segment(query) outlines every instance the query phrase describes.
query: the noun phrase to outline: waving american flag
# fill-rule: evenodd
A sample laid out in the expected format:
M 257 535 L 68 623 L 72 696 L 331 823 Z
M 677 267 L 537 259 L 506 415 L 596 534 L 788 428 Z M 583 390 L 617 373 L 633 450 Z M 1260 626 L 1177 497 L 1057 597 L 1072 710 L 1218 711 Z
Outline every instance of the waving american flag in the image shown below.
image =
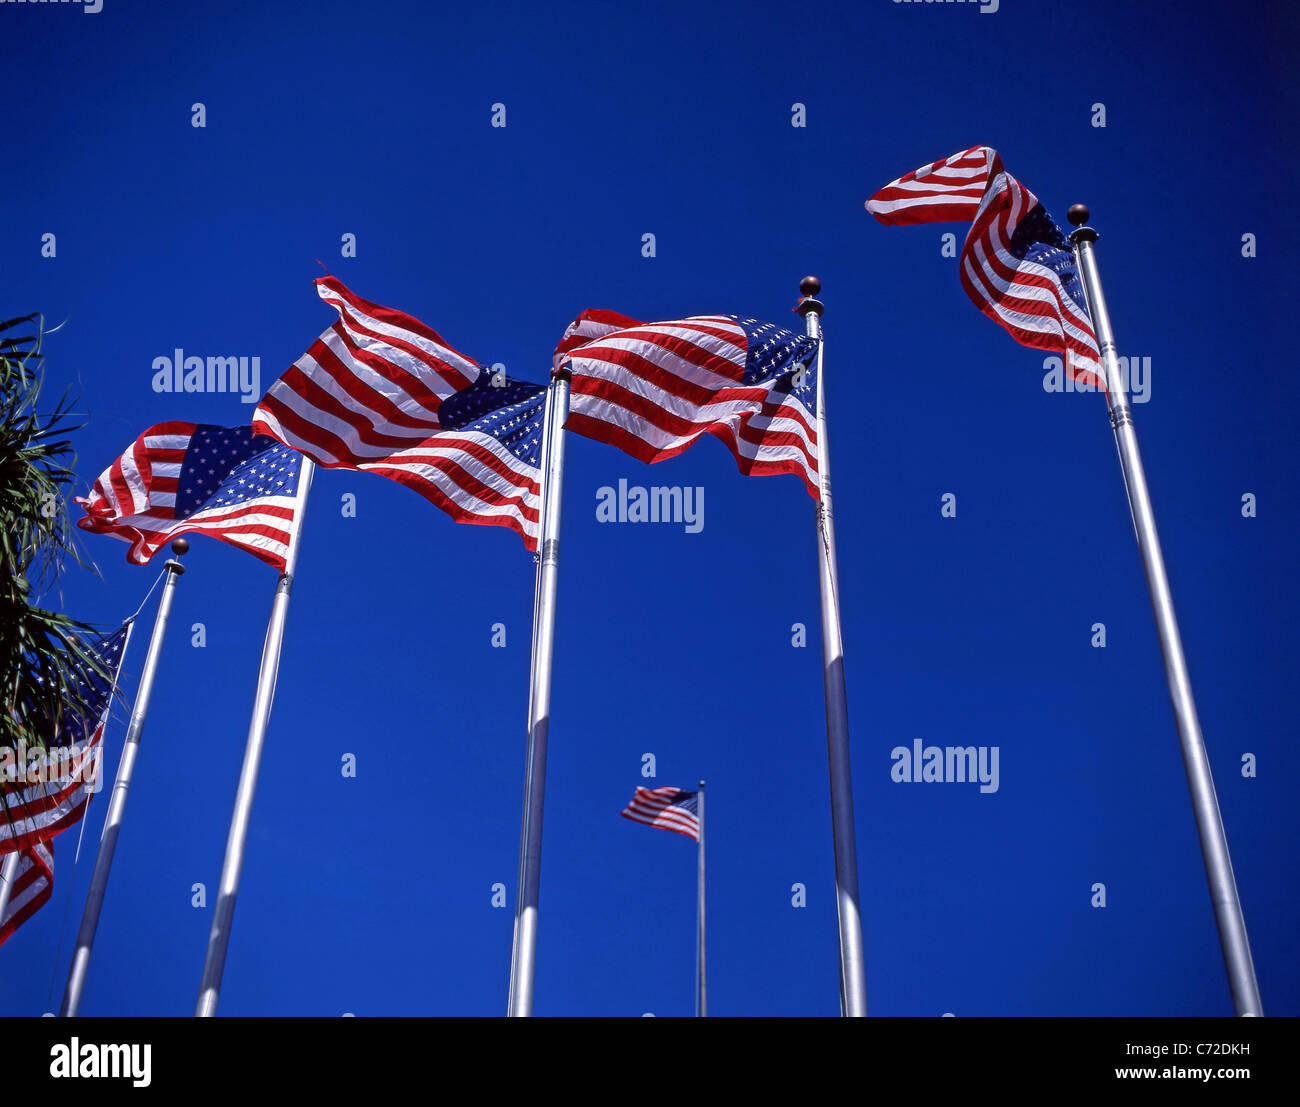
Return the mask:
M 5 748 L 0 776 L 0 855 L 27 848 L 48 840 L 74 824 L 83 816 L 91 794 L 99 788 L 104 733 L 133 622 L 129 622 L 88 645 L 103 671 L 98 673 L 84 660 L 74 663 L 70 681 L 79 686 L 80 698 L 89 708 L 86 718 L 75 718 L 59 729 L 51 721 L 43 737 L 45 750 Z
M 42 842 L 20 852 L 17 868 L 13 875 L 13 884 L 10 897 L 0 921 L 0 946 L 8 941 L 15 931 L 50 899 L 52 892 L 53 868 L 53 842 Z
M 270 389 L 255 411 L 252 427 L 309 456 L 323 467 L 354 469 L 377 473 L 413 489 L 460 522 L 504 526 L 519 532 L 529 549 L 536 549 L 540 500 L 539 461 L 545 388 L 491 372 L 450 347 L 437 333 L 410 315 L 362 300 L 333 277 L 316 280 L 318 295 L 338 311 L 340 317 Z
M 742 473 L 756 475 L 794 473 L 803 479 L 811 495 L 818 498 L 816 416 L 816 340 L 771 324 L 731 315 L 704 316 L 647 324 L 607 310 L 588 310 L 570 325 L 555 352 L 556 367 L 569 366 L 573 377 L 567 429 L 615 446 L 649 464 L 680 454 L 704 434 L 715 435 L 731 449 Z
M 988 147 L 977 146 L 906 174 L 878 191 L 864 205 L 884 225 L 905 225 L 972 220 L 960 260 L 962 285 L 976 306 L 1024 345 L 1060 354 L 1071 377 L 1094 387 L 1105 388 L 1099 353 L 1073 253 L 1064 233 L 1029 190 L 1003 168 L 998 152 Z
M 700 832 L 699 815 L 699 793 L 670 787 L 651 789 L 638 787 L 630 804 L 620 814 L 624 817 L 642 824 L 679 833 L 698 841 Z
M 142 565 L 177 535 L 201 532 L 242 549 L 282 570 L 294 532 L 302 456 L 269 438 L 256 436 L 251 428 L 169 422 L 150 427 L 99 478 L 89 496 L 76 499 L 87 513 L 77 524 L 88 531 L 112 535 L 131 544 L 127 560 Z

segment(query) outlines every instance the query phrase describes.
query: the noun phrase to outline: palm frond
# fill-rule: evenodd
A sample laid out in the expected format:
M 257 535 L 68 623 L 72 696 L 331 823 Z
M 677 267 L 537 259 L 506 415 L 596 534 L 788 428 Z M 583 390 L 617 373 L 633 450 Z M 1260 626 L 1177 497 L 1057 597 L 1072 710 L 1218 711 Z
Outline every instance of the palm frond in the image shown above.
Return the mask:
M 39 597 L 56 582 L 68 561 L 86 565 L 74 539 L 69 500 L 75 477 L 75 455 L 69 435 L 81 427 L 73 417 L 74 397 L 66 390 L 51 409 L 42 409 L 41 398 L 44 381 L 42 339 L 46 331 L 39 313 L 0 321 L 0 588 L 0 746 L 44 747 L 86 716 L 85 683 L 77 675 L 87 671 L 107 677 L 89 644 L 92 626 L 40 605 Z

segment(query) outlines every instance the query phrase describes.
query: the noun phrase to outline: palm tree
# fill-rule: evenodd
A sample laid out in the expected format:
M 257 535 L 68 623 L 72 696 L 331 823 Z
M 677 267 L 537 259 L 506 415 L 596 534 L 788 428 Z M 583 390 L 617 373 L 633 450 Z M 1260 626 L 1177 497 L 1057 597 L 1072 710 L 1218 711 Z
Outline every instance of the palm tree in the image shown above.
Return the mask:
M 49 413 L 38 412 L 43 382 L 42 319 L 35 314 L 0 322 L 0 556 L 0 731 L 0 745 L 17 752 L 49 746 L 65 730 L 90 714 L 86 685 L 76 677 L 89 673 L 109 676 L 88 646 L 90 626 L 43 606 L 43 598 L 57 583 L 67 561 L 86 565 L 76 548 L 68 514 L 75 456 L 67 436 L 82 425 L 73 421 L 70 395 L 67 391 Z

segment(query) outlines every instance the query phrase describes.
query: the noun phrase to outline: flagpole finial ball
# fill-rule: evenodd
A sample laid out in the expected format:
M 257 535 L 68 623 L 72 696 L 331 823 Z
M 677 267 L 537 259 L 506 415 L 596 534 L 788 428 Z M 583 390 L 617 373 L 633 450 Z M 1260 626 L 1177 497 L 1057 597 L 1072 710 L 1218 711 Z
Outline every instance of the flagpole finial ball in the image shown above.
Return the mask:
M 816 276 L 809 275 L 802 279 L 799 286 L 802 295 L 815 297 L 820 291 L 822 286 L 820 281 Z
M 1089 221 L 1090 215 L 1090 210 L 1085 204 L 1073 204 L 1068 209 L 1067 214 L 1069 221 L 1075 226 L 1081 227 Z
M 171 547 L 172 551 L 179 557 L 187 553 L 190 547 L 189 541 L 183 537 L 179 537 L 172 542 Z

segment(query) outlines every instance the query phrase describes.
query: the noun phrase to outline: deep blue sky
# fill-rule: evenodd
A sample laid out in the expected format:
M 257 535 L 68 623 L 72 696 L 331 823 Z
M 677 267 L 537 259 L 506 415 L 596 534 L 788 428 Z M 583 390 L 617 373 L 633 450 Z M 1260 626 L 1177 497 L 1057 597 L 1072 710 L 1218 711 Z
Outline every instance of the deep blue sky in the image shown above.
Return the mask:
M 170 352 L 261 357 L 265 388 L 334 318 L 312 291 L 318 258 L 362 296 L 414 313 L 468 355 L 542 381 L 564 325 L 589 306 L 649 319 L 732 311 L 786 323 L 804 273 L 822 277 L 869 1008 L 880 1015 L 1199 1015 L 1231 1012 L 1150 610 L 1102 397 L 1044 392 L 1042 354 L 1019 347 L 968 303 L 939 235 L 965 227 L 882 228 L 861 209 L 868 194 L 903 172 L 976 143 L 990 144 L 1060 220 L 1071 201 L 1090 203 L 1121 352 L 1152 358 L 1151 401 L 1134 409 L 1268 1013 L 1298 1015 L 1296 691 L 1294 273 L 1295 15 L 1202 1 L 1167 5 L 1003 1 L 995 14 L 971 4 L 701 4 L 105 3 L 98 15 L 67 5 L 0 5 L 10 159 L 0 190 L 0 311 L 68 322 L 46 345 L 51 387 L 76 386 L 90 423 L 76 438 L 84 487 L 146 426 L 168 419 L 243 424 L 253 409 L 232 395 L 155 395 L 151 361 Z M 538 1015 L 690 1014 L 693 1005 L 694 844 L 617 818 L 636 785 L 710 783 L 710 1013 L 825 1016 L 838 1012 L 835 918 L 820 665 L 813 504 L 796 478 L 744 478 L 716 440 L 651 469 L 605 445 L 569 438 L 536 995 Z M 460 526 L 410 492 L 373 475 L 323 471 L 314 486 L 221 1005 L 224 1015 L 503 1014 L 506 999 L 519 835 L 533 567 L 518 538 L 503 529 Z M 193 1010 L 275 572 L 241 552 L 197 537 L 181 583 L 83 1005 L 84 1015 L 188 1014 Z M 58 839 L 56 897 L 0 954 L 0 1013 L 37 1015 L 58 1002 L 103 813 L 97 800 L 74 878 L 75 831 Z M 80 617 L 112 624 L 134 609 L 158 571 L 126 565 L 124 543 L 85 537 L 104 579 L 71 570 L 56 601 Z M 597 523 L 596 489 L 619 480 L 704 487 L 705 529 Z M 1000 747 L 1000 788 L 892 782 L 890 749 L 924 743 Z M 141 633 L 127 662 L 132 689 L 144 654 Z M 942 493 L 957 493 L 958 518 L 940 518 Z M 793 623 L 808 625 L 809 648 L 791 647 Z M 193 883 L 207 884 L 209 908 L 191 907 Z M 509 908 L 490 906 L 495 881 L 507 885 Z M 358 257 L 340 257 L 342 234 L 357 235 Z

